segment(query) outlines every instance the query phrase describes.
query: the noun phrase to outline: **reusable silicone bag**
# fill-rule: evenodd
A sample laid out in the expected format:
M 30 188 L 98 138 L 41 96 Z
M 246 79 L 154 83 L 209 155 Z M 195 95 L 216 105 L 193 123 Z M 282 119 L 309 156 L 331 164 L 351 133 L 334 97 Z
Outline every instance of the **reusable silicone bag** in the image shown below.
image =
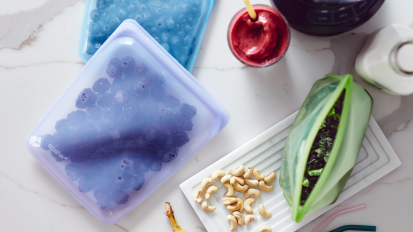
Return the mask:
M 124 20 L 131 19 L 136 21 L 148 32 L 175 58 L 190 72 L 192 72 L 215 1 L 216 0 L 109 0 L 87 0 L 85 6 L 78 48 L 78 52 L 82 61 L 86 63 L 119 25 Z
M 351 75 L 338 76 L 340 75 L 327 74 L 325 78 L 318 80 L 313 86 L 300 109 L 294 122 L 284 148 L 279 182 L 292 213 L 292 219 L 296 222 L 300 222 L 307 213 L 311 212 L 333 203 L 337 200 L 349 177 L 356 162 L 363 139 L 367 128 L 371 113 L 373 101 L 371 97 L 361 86 L 354 82 Z M 331 112 L 334 105 L 344 90 L 344 95 L 340 123 L 338 124 L 337 133 L 327 161 L 317 182 L 303 205 L 300 203 L 303 186 L 304 176 L 306 169 L 310 151 L 317 134 L 328 114 Z
M 101 221 L 108 224 L 114 224 L 136 207 L 160 186 L 228 123 L 229 115 L 223 106 L 189 73 L 158 44 L 147 32 L 134 21 L 125 21 L 92 58 L 44 116 L 28 136 L 26 143 L 28 150 L 49 173 L 88 210 Z

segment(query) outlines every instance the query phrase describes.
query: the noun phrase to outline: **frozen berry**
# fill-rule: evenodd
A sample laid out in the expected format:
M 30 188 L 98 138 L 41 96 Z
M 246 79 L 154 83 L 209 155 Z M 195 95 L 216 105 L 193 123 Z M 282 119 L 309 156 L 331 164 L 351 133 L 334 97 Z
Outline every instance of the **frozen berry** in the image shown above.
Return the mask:
M 137 64 L 134 69 L 134 73 L 138 75 L 143 75 L 147 73 L 148 67 L 143 63 L 139 64 Z
M 129 13 L 125 10 L 127 9 L 120 8 L 117 13 L 118 18 L 121 20 L 127 19 L 126 18 L 128 14 Z
M 52 144 L 53 142 L 53 136 L 49 134 L 46 134 L 42 136 L 41 137 L 40 147 L 44 150 L 49 150 L 49 144 Z
M 168 52 L 170 52 L 170 48 L 169 44 L 165 43 L 161 43 L 161 46 Z
M 179 99 L 178 99 L 171 95 L 167 95 L 164 97 L 163 104 L 167 107 L 173 109 L 179 106 L 180 104 L 180 103 Z
M 112 200 L 118 204 L 126 204 L 129 198 L 129 196 L 126 192 L 119 190 L 120 191 L 116 191 Z
M 110 89 L 110 84 L 107 78 L 100 78 L 96 81 L 95 81 L 92 87 L 92 90 L 98 93 L 104 93 Z
M 116 28 L 122 23 L 122 19 L 116 16 L 117 17 L 113 17 L 110 21 L 110 25 L 114 28 Z
M 129 1 L 127 0 L 115 0 L 115 2 L 117 5 L 122 7 L 127 5 Z
M 153 100 L 159 102 L 163 100 L 165 93 L 165 89 L 161 86 L 154 86 L 151 90 L 151 96 Z
M 111 59 L 107 66 L 106 73 L 107 73 L 109 77 L 114 78 L 121 77 L 122 73 L 121 66 L 119 58 L 116 57 Z
M 187 118 L 182 116 L 181 114 L 177 119 L 176 121 L 176 125 L 178 129 L 180 129 L 184 131 L 192 131 L 193 124 L 191 120 Z
M 92 178 L 82 177 L 79 181 L 78 183 L 79 187 L 79 191 L 85 193 L 91 191 L 96 185 L 96 183 L 94 179 Z
M 99 120 L 102 115 L 102 112 L 100 108 L 96 106 L 92 106 L 92 107 L 87 108 L 86 113 L 88 119 L 92 121 L 96 121 Z
M 79 163 L 84 162 L 90 159 L 90 153 L 87 151 L 80 149 L 76 149 L 70 156 L 70 160 L 74 163 Z
M 97 201 L 96 203 L 103 209 L 104 209 L 110 206 L 111 205 L 111 201 L 110 199 L 104 191 L 100 189 L 96 189 L 94 192 L 94 196 Z
M 133 115 L 138 114 L 138 108 L 135 106 L 131 106 L 128 104 L 129 105 L 125 105 L 122 107 L 122 111 L 123 117 L 125 121 L 126 122 L 130 122 L 130 120 L 135 116 Z
M 95 104 L 97 99 L 97 95 L 94 93 L 92 89 L 88 88 L 84 89 L 80 92 L 76 101 L 76 107 L 80 109 L 84 109 L 89 107 Z
M 105 25 L 110 25 L 107 23 L 109 23 L 111 18 L 111 14 L 108 12 L 102 12 L 100 15 L 100 22 L 104 23 L 104 24 L 102 28 L 102 33 L 105 29 Z
M 97 105 L 104 108 L 106 107 L 110 107 L 112 105 L 112 101 L 113 95 L 109 93 L 105 93 L 100 95 L 97 97 Z
M 94 22 L 90 22 L 92 23 L 89 23 L 88 29 L 91 34 L 96 34 L 100 32 L 101 31 L 102 25 L 100 23 Z
M 69 123 L 66 119 L 63 119 L 56 121 L 55 126 L 56 131 L 64 133 L 62 132 L 65 132 L 69 130 L 70 123 L 69 125 Z
M 160 74 L 154 73 L 156 74 L 152 74 L 149 78 L 150 83 L 156 86 L 158 86 L 162 85 L 165 81 L 165 80 L 162 74 Z
M 112 1 L 107 1 L 110 3 L 107 8 L 106 11 L 112 14 L 115 14 L 117 12 L 118 8 L 119 7 L 115 4 L 110 2 L 114 2 Z
M 184 103 L 182 103 L 179 108 L 180 108 L 180 111 L 183 116 L 189 119 L 192 119 L 197 113 L 197 108 L 194 106 Z
M 124 58 L 121 61 L 121 67 L 122 71 L 126 74 L 133 72 L 135 67 L 135 61 L 132 57 L 128 56 Z
M 136 94 L 139 98 L 143 98 L 147 96 L 149 93 L 150 82 L 148 78 L 144 77 L 140 79 L 135 83 L 134 89 Z
M 134 3 L 129 3 L 126 8 L 127 12 L 132 13 L 136 12 L 137 8 L 137 5 Z
M 96 21 L 98 21 L 100 18 L 100 14 L 98 10 L 96 9 L 95 9 L 90 12 L 90 16 L 91 20 Z
M 73 111 L 67 115 L 67 120 L 71 126 L 76 126 L 82 123 L 86 118 L 86 113 L 84 111 L 80 110 L 75 110 L 77 111 Z
M 152 160 L 152 162 L 151 167 L 150 167 L 152 171 L 156 172 L 160 171 L 162 167 L 162 163 L 160 159 L 159 158 Z
M 98 10 L 102 10 L 108 7 L 108 5 L 109 5 L 107 0 L 97 0 L 96 5 L 96 7 Z
M 157 148 L 151 143 L 144 143 L 140 145 L 139 144 L 138 150 L 145 156 L 150 156 L 148 157 L 155 156 L 157 153 Z
M 82 168 L 80 166 L 72 164 L 69 164 L 65 166 L 65 170 L 67 175 L 72 181 L 76 181 L 82 177 Z
M 188 135 L 183 131 L 176 131 L 172 136 L 172 144 L 179 148 L 186 144 L 189 140 Z
M 133 189 L 136 191 L 140 190 L 142 187 L 145 181 L 145 176 L 143 174 L 137 173 L 139 174 L 135 174 L 132 178 L 131 183 L 132 190 Z
M 169 162 L 175 159 L 178 155 L 179 150 L 176 148 L 172 146 L 168 146 L 167 149 L 163 150 L 161 156 L 162 162 Z
M 113 100 L 112 102 L 114 106 L 121 106 L 127 102 L 128 98 L 128 97 L 127 93 L 121 90 L 120 90 L 114 94 Z
M 162 109 L 161 113 L 158 116 L 158 122 L 164 125 L 171 124 L 175 122 L 178 116 L 177 112 L 173 109 L 167 108 L 163 109 Z

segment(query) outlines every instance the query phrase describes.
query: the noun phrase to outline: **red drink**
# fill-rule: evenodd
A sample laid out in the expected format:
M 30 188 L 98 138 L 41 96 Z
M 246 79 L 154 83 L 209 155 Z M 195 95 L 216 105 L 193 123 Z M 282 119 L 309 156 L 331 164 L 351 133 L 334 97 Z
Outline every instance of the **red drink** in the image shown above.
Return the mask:
M 245 64 L 254 67 L 265 67 L 274 64 L 282 58 L 288 49 L 290 41 L 290 32 L 288 23 L 279 11 L 272 7 L 264 5 L 252 5 L 257 15 L 257 19 L 253 21 L 245 8 L 238 12 L 233 18 L 228 29 L 228 42 L 231 50 L 235 57 Z

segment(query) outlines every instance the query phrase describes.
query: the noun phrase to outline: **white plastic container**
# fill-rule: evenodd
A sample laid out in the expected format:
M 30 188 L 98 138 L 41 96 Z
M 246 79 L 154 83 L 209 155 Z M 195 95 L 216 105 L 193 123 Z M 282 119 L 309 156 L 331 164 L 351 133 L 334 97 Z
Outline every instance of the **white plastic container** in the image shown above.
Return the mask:
M 403 25 L 397 24 L 393 24 L 383 28 L 371 34 L 358 56 L 356 60 L 355 68 L 359 76 L 374 86 L 388 93 L 398 95 L 409 95 L 413 93 L 413 28 Z

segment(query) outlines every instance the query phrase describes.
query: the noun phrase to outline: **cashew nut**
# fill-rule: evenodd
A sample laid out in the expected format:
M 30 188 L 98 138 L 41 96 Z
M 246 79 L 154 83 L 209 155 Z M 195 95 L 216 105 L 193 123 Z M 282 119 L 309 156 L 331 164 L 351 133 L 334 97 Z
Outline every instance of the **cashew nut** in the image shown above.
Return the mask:
M 241 202 L 240 201 L 236 201 L 238 202 L 234 205 L 229 205 L 227 206 L 227 210 L 231 211 L 231 212 L 240 210 L 241 206 Z
M 250 198 L 251 195 L 253 195 L 258 198 L 259 196 L 260 198 L 261 192 L 257 189 L 250 189 L 244 193 L 244 195 L 245 199 Z
M 267 192 L 271 191 L 273 190 L 273 186 L 271 185 L 266 185 L 264 181 L 261 180 L 259 183 L 259 187 L 262 191 Z
M 271 213 L 266 211 L 263 204 L 260 204 L 258 208 L 258 210 L 261 216 L 265 218 L 270 217 L 271 217 L 272 214 Z
M 234 183 L 237 182 L 243 185 L 245 182 L 243 178 L 235 176 L 233 176 L 232 178 L 231 176 L 230 183 L 232 185 L 236 184 Z
M 262 175 L 258 169 L 254 169 L 253 173 L 254 177 L 258 180 L 262 180 L 266 177 L 263 175 Z
M 211 176 L 211 178 L 214 182 L 218 177 L 221 177 L 225 176 L 225 172 L 221 170 L 219 170 L 215 171 Z
M 229 183 L 225 183 L 224 185 L 227 189 L 227 197 L 232 197 L 234 194 L 234 187 L 230 184 Z
M 223 176 L 220 181 L 222 185 L 223 184 L 227 182 L 230 181 L 230 180 L 232 176 L 229 174 L 224 176 Z
M 256 221 L 257 219 L 255 215 L 251 214 L 249 215 L 247 215 L 244 220 L 245 224 L 246 225 L 247 225 L 252 221 Z
M 246 184 L 252 187 L 254 187 L 258 185 L 259 181 L 257 180 L 245 179 Z
M 242 165 L 241 164 L 238 168 L 234 169 L 231 168 L 229 172 L 231 172 L 229 173 L 235 176 L 239 176 L 243 174 L 244 172 L 244 166 Z
M 232 215 L 228 215 L 227 218 L 230 223 L 230 231 L 232 231 L 236 230 L 237 226 L 237 222 L 236 218 Z
M 243 177 L 246 179 L 248 179 L 252 176 L 253 172 L 253 168 L 251 165 L 244 174 Z
M 195 193 L 194 197 L 194 201 L 200 203 L 202 202 L 203 198 L 203 190 L 199 190 Z
M 204 211 L 210 213 L 208 212 L 212 212 L 217 208 L 214 206 L 209 206 L 207 202 L 205 201 L 204 201 L 201 206 Z
M 233 186 L 235 189 L 236 190 L 239 192 L 243 192 L 247 191 L 249 187 L 246 185 L 241 185 L 240 183 L 236 182 L 235 183 Z
M 201 183 L 201 190 L 204 191 L 207 185 L 213 182 L 211 178 L 205 178 Z
M 234 211 L 232 214 L 237 220 L 239 226 L 243 226 L 244 224 L 244 218 L 242 214 L 243 213 L 241 213 L 238 211 Z
M 247 213 L 252 214 L 253 212 L 253 208 L 252 210 L 251 204 L 255 203 L 255 199 L 253 198 L 249 198 L 245 200 L 244 204 L 244 208 Z
M 213 185 L 209 187 L 206 192 L 205 197 L 206 199 L 210 199 L 210 198 L 212 194 L 217 192 L 218 190 L 219 189 L 215 186 Z
M 273 230 L 267 225 L 264 225 L 260 227 L 258 231 L 259 232 L 268 232 Z
M 224 197 L 222 200 L 224 205 L 230 205 L 236 203 L 238 201 L 237 198 L 229 197 Z
M 264 178 L 264 180 L 266 183 L 270 183 L 274 181 L 276 177 L 276 173 L 274 172 L 272 172 Z
M 240 212 L 242 213 L 244 209 L 244 202 L 242 198 L 237 197 L 237 199 L 236 197 L 237 201 L 241 203 L 239 211 Z

